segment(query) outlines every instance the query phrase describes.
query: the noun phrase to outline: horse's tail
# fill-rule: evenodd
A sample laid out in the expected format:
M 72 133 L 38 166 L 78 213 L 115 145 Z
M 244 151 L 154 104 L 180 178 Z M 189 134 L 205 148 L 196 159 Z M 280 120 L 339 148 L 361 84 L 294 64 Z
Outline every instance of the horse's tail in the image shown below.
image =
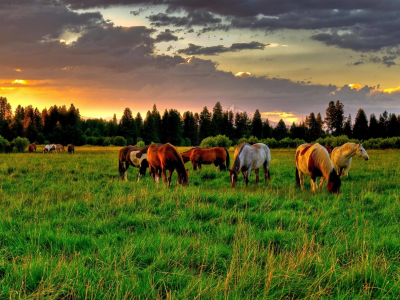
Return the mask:
M 226 159 L 226 168 L 229 169 L 230 167 L 230 156 L 228 150 L 225 148 L 224 148 L 226 152 L 226 156 L 227 154 Z
M 297 167 L 296 168 L 296 186 L 299 187 L 300 187 L 300 178 L 299 173 Z

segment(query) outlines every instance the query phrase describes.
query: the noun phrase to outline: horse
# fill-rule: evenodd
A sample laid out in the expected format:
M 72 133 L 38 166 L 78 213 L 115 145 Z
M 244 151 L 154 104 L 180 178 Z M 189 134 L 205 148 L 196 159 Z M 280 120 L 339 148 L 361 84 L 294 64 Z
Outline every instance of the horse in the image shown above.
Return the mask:
M 270 150 L 267 145 L 261 143 L 257 143 L 253 145 L 244 142 L 238 146 L 235 150 L 234 157 L 234 161 L 229 171 L 229 175 L 231 179 L 231 186 L 234 187 L 237 181 L 239 172 L 241 171 L 244 177 L 246 188 L 248 184 L 252 169 L 254 169 L 256 176 L 255 185 L 257 185 L 259 181 L 259 168 L 263 165 L 264 177 L 264 183 L 268 179 L 269 183 L 271 181 L 270 176 L 270 167 L 271 157 Z
M 28 147 L 28 153 L 31 153 L 36 152 L 37 148 L 36 149 L 36 145 L 35 143 L 31 143 Z
M 61 144 L 57 144 L 56 147 L 56 152 L 58 152 L 58 153 L 62 150 L 64 153 L 65 151 L 65 149 L 63 145 Z
M 145 146 L 141 148 L 134 146 L 128 145 L 130 146 L 123 147 L 119 152 L 119 165 L 120 179 L 123 181 L 127 181 L 127 177 L 126 172 L 130 165 L 134 167 L 139 168 L 139 172 L 138 181 L 139 182 L 142 176 L 145 176 L 146 170 L 149 165 L 147 161 L 147 153 L 149 146 Z
M 56 152 L 56 145 L 54 144 L 50 144 L 52 145 L 46 145 L 43 150 L 43 153 L 51 153 L 52 151 Z
M 329 152 L 327 153 L 331 155 L 334 148 L 331 146 L 322 146 Z
M 189 150 L 181 154 L 182 158 L 185 163 L 190 160 L 193 165 L 193 170 L 197 170 L 197 166 L 200 170 L 202 168 L 202 164 L 214 164 L 218 171 L 218 167 L 222 170 L 226 170 L 230 163 L 230 157 L 227 149 L 221 147 L 217 147 L 206 149 L 196 147 Z M 224 164 L 226 160 L 226 165 Z
M 75 148 L 73 144 L 69 144 L 71 145 L 68 145 L 68 149 L 67 150 L 69 154 L 74 154 Z
M 333 164 L 336 170 L 338 175 L 341 177 L 345 175 L 348 176 L 349 169 L 350 169 L 353 155 L 356 155 L 362 158 L 366 161 L 368 161 L 369 157 L 367 153 L 361 144 L 350 143 L 346 143 L 340 147 L 334 148 L 331 155 Z
M 303 189 L 304 183 L 304 175 L 309 175 L 311 179 L 312 192 L 316 192 L 316 181 L 317 177 L 321 177 L 319 188 L 321 191 L 325 179 L 327 182 L 327 188 L 330 193 L 335 194 L 339 194 L 340 190 L 341 182 L 340 178 L 337 174 L 328 152 L 324 147 L 317 143 L 315 144 L 303 144 L 298 147 L 296 151 L 296 184 Z
M 166 171 L 169 170 L 168 181 L 168 187 L 170 187 L 172 173 L 175 169 L 178 174 L 178 183 L 184 186 L 189 186 L 189 177 L 182 158 L 175 147 L 169 143 L 163 144 L 156 143 L 158 144 L 153 144 L 149 147 L 147 155 L 147 159 L 149 164 L 150 174 L 152 175 L 153 181 L 158 183 L 162 173 L 165 184 L 167 182 Z

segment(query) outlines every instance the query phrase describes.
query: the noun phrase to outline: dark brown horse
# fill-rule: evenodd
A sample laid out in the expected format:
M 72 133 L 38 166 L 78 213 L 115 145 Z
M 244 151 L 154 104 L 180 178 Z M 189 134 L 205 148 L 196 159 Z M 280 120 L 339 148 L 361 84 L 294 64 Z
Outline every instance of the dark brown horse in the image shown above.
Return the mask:
M 220 170 L 227 170 L 227 168 L 230 164 L 230 157 L 227 149 L 220 147 L 216 147 L 207 149 L 199 148 L 193 148 L 181 154 L 182 157 L 185 163 L 191 161 L 193 165 L 193 169 L 197 171 L 197 167 L 201 169 L 202 164 L 214 164 L 216 168 L 220 167 Z
M 69 144 L 71 145 L 68 145 L 68 153 L 70 154 L 74 154 L 75 148 L 73 144 Z
M 28 153 L 31 153 L 36 152 L 37 148 L 36 149 L 36 145 L 35 143 L 31 143 L 28 147 Z
M 145 146 L 141 148 L 134 146 L 128 145 L 130 146 L 123 147 L 119 152 L 119 168 L 120 178 L 122 181 L 125 180 L 127 181 L 127 177 L 126 172 L 130 165 L 134 167 L 139 168 L 139 173 L 138 182 L 142 176 L 145 176 L 147 167 L 149 166 L 147 160 L 147 153 L 149 146 Z
M 169 170 L 168 181 L 168 187 L 170 187 L 172 173 L 175 169 L 178 174 L 178 183 L 184 186 L 189 185 L 188 174 L 181 156 L 173 145 L 168 143 L 164 144 L 152 144 L 148 150 L 147 157 L 149 165 L 150 173 L 153 177 L 153 181 L 158 183 L 162 172 L 165 184 L 167 181 L 166 171 Z

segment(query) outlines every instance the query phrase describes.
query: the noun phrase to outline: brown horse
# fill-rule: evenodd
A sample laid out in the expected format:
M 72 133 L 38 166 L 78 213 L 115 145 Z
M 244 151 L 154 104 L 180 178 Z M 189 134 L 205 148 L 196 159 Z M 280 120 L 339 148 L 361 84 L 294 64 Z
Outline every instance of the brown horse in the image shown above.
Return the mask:
M 68 145 L 68 153 L 70 154 L 74 154 L 75 148 L 73 144 L 69 144 L 71 145 Z
M 313 192 L 315 192 L 317 188 L 316 181 L 317 177 L 321 177 L 319 188 L 321 191 L 325 179 L 327 182 L 327 188 L 330 193 L 335 194 L 339 194 L 340 191 L 341 181 L 335 170 L 326 148 L 317 143 L 315 144 L 303 144 L 298 147 L 296 153 L 296 182 L 303 190 L 304 180 L 304 175 L 309 175 L 311 178 L 311 184 Z
M 208 149 L 204 149 L 196 147 L 189 150 L 181 154 L 182 158 L 185 163 L 191 161 L 193 165 L 193 170 L 197 170 L 197 166 L 200 170 L 203 163 L 204 164 L 215 164 L 216 169 L 220 168 L 220 170 L 227 170 L 227 168 L 230 164 L 230 157 L 227 149 L 220 147 L 216 147 Z M 225 163 L 226 160 L 226 165 Z
M 65 149 L 63 145 L 61 144 L 57 144 L 56 147 L 56 152 L 58 152 L 59 154 L 60 151 L 65 152 Z
M 167 182 L 166 171 L 169 170 L 168 181 L 168 187 L 170 187 L 171 177 L 174 170 L 176 170 L 178 174 L 178 183 L 184 186 L 189 185 L 188 174 L 181 156 L 173 145 L 168 143 L 164 144 L 153 144 L 149 147 L 147 157 L 149 165 L 150 173 L 153 177 L 153 181 L 158 183 L 162 173 L 165 184 Z
M 28 147 L 28 153 L 31 153 L 36 152 L 37 148 L 36 149 L 36 145 L 35 143 L 31 143 Z
M 126 172 L 130 165 L 134 167 L 139 168 L 139 173 L 138 182 L 142 176 L 145 176 L 147 167 L 149 166 L 147 160 L 147 153 L 149 146 L 145 146 L 141 148 L 134 146 L 128 145 L 130 146 L 123 147 L 119 152 L 119 168 L 120 178 L 122 181 L 126 180 L 127 182 L 127 177 Z

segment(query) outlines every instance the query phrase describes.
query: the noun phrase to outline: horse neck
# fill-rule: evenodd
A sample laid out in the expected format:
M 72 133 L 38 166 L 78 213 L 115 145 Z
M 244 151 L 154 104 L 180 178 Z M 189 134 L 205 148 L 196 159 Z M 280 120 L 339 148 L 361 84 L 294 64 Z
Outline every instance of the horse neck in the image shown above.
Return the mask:
M 180 154 L 176 152 L 175 155 L 176 155 L 175 168 L 179 176 L 180 175 L 185 175 L 187 178 L 188 176 L 185 166 L 184 162 Z
M 357 146 L 350 145 L 346 145 L 343 149 L 342 151 L 342 155 L 347 159 L 350 158 L 355 155 L 357 150 Z

